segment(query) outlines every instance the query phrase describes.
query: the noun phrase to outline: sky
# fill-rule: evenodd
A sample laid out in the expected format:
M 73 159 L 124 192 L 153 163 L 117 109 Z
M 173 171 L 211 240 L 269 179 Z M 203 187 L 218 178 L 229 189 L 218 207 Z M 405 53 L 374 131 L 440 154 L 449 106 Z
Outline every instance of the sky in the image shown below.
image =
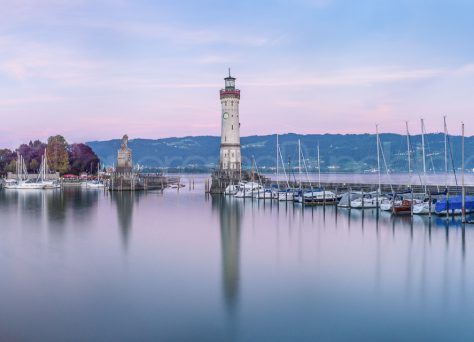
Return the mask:
M 373 133 L 377 123 L 382 132 L 404 133 L 407 119 L 414 134 L 420 132 L 420 117 L 425 119 L 427 131 L 441 131 L 443 114 L 447 116 L 450 133 L 459 134 L 461 121 L 465 122 L 467 135 L 474 134 L 474 38 L 474 1 L 295 0 L 227 1 L 151 0 L 0 0 L 0 146 L 13 147 L 33 139 L 46 139 L 49 135 L 62 134 L 70 143 L 119 138 L 126 133 L 132 138 L 156 138 L 193 135 L 220 135 L 221 108 L 218 94 L 229 66 L 241 92 L 240 116 L 242 135 L 282 133 Z

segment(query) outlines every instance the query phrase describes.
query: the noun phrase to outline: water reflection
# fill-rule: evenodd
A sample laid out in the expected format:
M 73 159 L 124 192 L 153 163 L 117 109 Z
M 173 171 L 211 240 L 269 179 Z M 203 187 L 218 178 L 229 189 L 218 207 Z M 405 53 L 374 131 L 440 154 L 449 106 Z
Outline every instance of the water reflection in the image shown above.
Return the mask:
M 93 211 L 97 210 L 98 202 L 99 198 L 102 194 L 95 191 L 81 191 L 81 189 L 71 188 L 67 188 L 60 190 L 50 190 L 46 191 L 34 190 L 24 190 L 20 191 L 10 190 L 0 191 L 0 211 L 7 213 L 15 212 L 18 221 L 24 225 L 32 223 L 34 227 L 42 226 L 46 226 L 51 233 L 55 235 L 62 234 L 66 226 L 68 220 L 74 221 L 78 225 L 89 221 Z
M 55 321 L 55 329 L 62 329 L 59 336 L 52 332 L 43 340 L 64 340 L 71 336 L 76 340 L 124 340 L 137 331 L 150 340 L 165 336 L 182 336 L 184 331 L 195 339 L 214 340 L 349 340 L 355 336 L 362 340 L 414 340 L 451 340 L 453 330 L 462 337 L 473 337 L 474 277 L 470 269 L 474 260 L 469 248 L 474 242 L 474 229 L 468 226 L 464 229 L 459 219 L 433 216 L 397 217 L 385 212 L 338 209 L 334 207 L 305 207 L 295 204 L 208 196 L 209 202 L 203 202 L 201 194 L 186 191 L 165 193 L 163 198 L 151 193 L 84 191 L 78 188 L 60 191 L 27 193 L 0 191 L 0 278 L 0 299 L 4 309 L 0 316 L 0 322 L 8 322 L 12 331 L 19 336 L 25 331 L 23 322 L 31 322 L 28 331 L 32 336 L 44 335 L 44 327 Z M 124 263 L 121 257 L 132 245 Z
M 139 199 L 142 193 L 140 192 L 125 191 L 123 192 L 110 192 L 111 201 L 115 204 L 118 222 L 119 227 L 124 251 L 127 251 L 129 244 L 131 234 L 133 217 L 134 205 L 139 203 Z
M 231 313 L 235 312 L 239 296 L 240 270 L 240 239 L 242 212 L 241 206 L 242 202 L 237 199 L 220 196 L 212 196 L 212 207 L 219 212 L 219 218 L 221 241 L 222 265 L 222 281 L 224 297 L 228 308 Z

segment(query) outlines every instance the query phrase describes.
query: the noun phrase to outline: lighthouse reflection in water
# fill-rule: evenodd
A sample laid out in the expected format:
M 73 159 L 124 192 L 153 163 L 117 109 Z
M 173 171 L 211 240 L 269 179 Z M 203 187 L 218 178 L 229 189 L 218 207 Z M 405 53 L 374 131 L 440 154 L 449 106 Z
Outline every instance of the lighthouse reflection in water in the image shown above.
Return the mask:
M 223 196 L 212 196 L 212 201 L 213 209 L 219 212 L 221 241 L 222 261 L 222 275 L 223 291 L 226 303 L 228 307 L 229 311 L 233 312 L 238 302 L 239 292 L 240 270 L 240 246 L 241 214 L 241 207 L 242 202 L 232 198 L 227 198 Z
M 343 210 L 333 207 L 307 207 L 286 203 L 204 195 L 204 179 L 196 181 L 196 189 L 168 190 L 164 192 L 120 193 L 66 189 L 59 191 L 27 193 L 0 191 L 0 337 L 7 340 L 80 340 L 224 340 L 247 341 L 278 340 L 403 340 L 472 340 L 474 336 L 474 281 L 473 228 L 462 226 L 458 218 L 396 217 L 373 210 Z

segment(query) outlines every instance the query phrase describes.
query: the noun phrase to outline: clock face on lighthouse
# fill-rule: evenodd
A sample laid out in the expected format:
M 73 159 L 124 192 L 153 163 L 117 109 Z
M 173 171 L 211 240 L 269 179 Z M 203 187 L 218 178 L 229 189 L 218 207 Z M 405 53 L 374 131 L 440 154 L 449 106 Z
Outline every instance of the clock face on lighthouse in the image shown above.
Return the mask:
M 229 116 L 228 112 L 224 112 L 223 114 L 223 118 L 225 119 L 229 118 Z

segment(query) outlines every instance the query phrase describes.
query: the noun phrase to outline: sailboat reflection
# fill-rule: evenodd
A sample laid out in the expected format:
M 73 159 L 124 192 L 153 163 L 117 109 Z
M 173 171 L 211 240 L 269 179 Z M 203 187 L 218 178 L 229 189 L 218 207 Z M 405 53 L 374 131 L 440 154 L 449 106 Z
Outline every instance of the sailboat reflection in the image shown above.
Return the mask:
M 239 294 L 240 270 L 240 242 L 241 220 L 242 213 L 241 202 L 233 198 L 229 198 L 222 196 L 212 196 L 212 205 L 213 209 L 218 211 L 219 215 L 221 239 L 222 261 L 222 273 L 223 291 L 226 303 L 230 311 L 234 311 L 238 302 Z

